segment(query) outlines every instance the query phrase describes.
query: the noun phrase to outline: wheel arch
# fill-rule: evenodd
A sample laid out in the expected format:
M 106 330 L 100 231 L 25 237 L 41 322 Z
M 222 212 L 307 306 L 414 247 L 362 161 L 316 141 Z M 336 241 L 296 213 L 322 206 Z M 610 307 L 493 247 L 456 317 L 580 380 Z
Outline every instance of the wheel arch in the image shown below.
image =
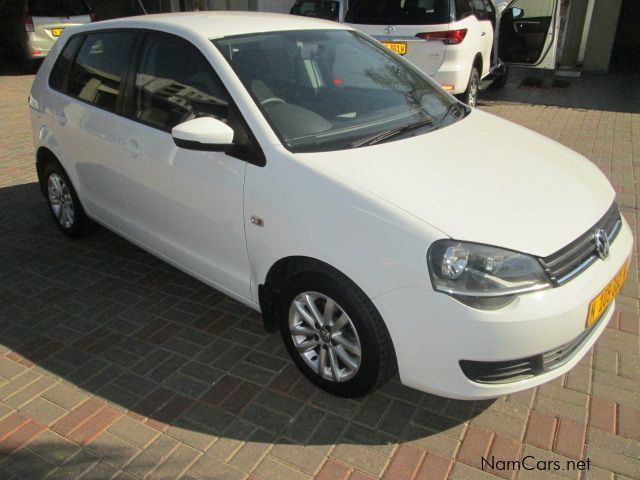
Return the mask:
M 263 318 L 263 324 L 266 330 L 270 332 L 277 330 L 277 312 L 278 296 L 281 292 L 287 280 L 295 275 L 305 272 L 312 272 L 321 274 L 329 277 L 346 279 L 362 291 L 362 289 L 354 280 L 337 268 L 330 264 L 316 258 L 302 255 L 294 255 L 281 258 L 274 263 L 269 269 L 265 277 L 264 283 L 258 284 L 258 292 L 259 302 Z
M 46 195 L 46 188 L 44 176 L 44 172 L 47 165 L 51 163 L 56 163 L 60 165 L 64 169 L 61 164 L 57 156 L 47 147 L 42 146 L 37 149 L 36 155 L 36 168 L 38 179 L 40 189 L 43 196 Z
M 477 68 L 480 76 L 481 79 L 483 75 L 483 68 L 484 62 L 483 57 L 481 52 L 477 52 L 473 60 L 473 62 L 472 66 Z

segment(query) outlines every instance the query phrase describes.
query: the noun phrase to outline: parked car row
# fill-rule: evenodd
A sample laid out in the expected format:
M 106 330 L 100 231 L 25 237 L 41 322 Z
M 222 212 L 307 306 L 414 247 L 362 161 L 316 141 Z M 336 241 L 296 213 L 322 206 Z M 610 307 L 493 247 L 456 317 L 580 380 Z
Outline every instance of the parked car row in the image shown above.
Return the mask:
M 498 89 L 506 83 L 508 72 L 506 62 L 552 68 L 555 64 L 559 0 L 516 0 L 509 5 L 503 0 L 498 4 L 493 0 L 350 0 L 297 0 L 291 10 L 292 14 L 343 22 L 372 36 L 397 53 L 405 57 L 437 81 L 443 89 L 458 96 L 465 104 L 476 106 L 479 91 L 490 85 Z M 95 15 L 85 0 L 0 0 L 0 40 L 7 50 L 23 58 L 28 62 L 46 56 L 55 41 L 65 28 L 95 21 Z
M 611 185 L 599 169 L 582 156 L 546 138 L 457 101 L 415 65 L 363 33 L 346 25 L 287 15 L 228 12 L 139 17 L 95 23 L 64 31 L 35 78 L 29 100 L 39 182 L 56 225 L 69 237 L 80 237 L 94 221 L 262 314 L 266 330 L 278 330 L 294 362 L 313 383 L 333 394 L 352 398 L 366 394 L 398 373 L 404 385 L 435 394 L 462 399 L 490 398 L 534 387 L 566 373 L 589 351 L 613 315 L 616 296 L 626 278 L 633 241 L 630 228 L 620 214 Z M 406 41 L 407 53 L 425 46 Z M 465 23 L 469 35 L 481 27 Z
M 29 64 L 34 60 L 44 58 L 49 52 L 55 42 L 66 28 L 92 22 L 96 20 L 95 14 L 85 0 L 0 0 L 0 44 L 5 52 Z
M 556 21 L 559 5 L 558 0 L 517 0 L 509 4 L 503 0 L 496 2 L 492 0 L 349 0 L 336 1 L 318 0 L 297 0 L 291 10 L 292 14 L 325 18 L 343 22 L 372 36 L 416 65 L 433 78 L 446 90 L 458 96 L 466 104 L 475 107 L 480 89 L 490 85 L 498 89 L 506 84 L 508 69 L 504 61 L 526 65 L 551 68 L 555 67 L 555 46 L 557 42 Z M 501 34 L 503 38 L 501 49 L 498 42 Z

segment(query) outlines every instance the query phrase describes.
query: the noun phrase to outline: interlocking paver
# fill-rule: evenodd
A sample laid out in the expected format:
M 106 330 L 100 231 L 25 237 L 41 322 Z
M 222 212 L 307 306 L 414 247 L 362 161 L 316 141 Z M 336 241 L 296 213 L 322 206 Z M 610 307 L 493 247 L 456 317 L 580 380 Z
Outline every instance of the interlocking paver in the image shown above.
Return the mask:
M 65 409 L 60 407 L 53 403 L 41 397 L 36 397 L 35 399 L 20 408 L 20 411 L 27 416 L 37 421 L 42 424 L 49 426 L 68 412 Z
M 0 476 L 10 478 L 110 479 L 175 478 L 186 471 L 185 480 L 242 479 L 250 474 L 259 479 L 326 477 L 361 480 L 381 477 L 426 479 L 451 478 L 578 478 L 578 471 L 481 471 L 479 461 L 483 454 L 510 461 L 531 454 L 537 459 L 564 461 L 590 457 L 591 469 L 582 473 L 583 480 L 638 478 L 640 470 L 640 329 L 637 243 L 631 263 L 630 276 L 618 300 L 616 313 L 596 346 L 573 370 L 551 383 L 495 401 L 471 402 L 448 400 L 402 386 L 396 378 L 378 392 L 360 400 L 336 399 L 316 389 L 291 363 L 279 335 L 263 333 L 260 315 L 167 265 L 103 229 L 80 241 L 70 241 L 58 233 L 37 190 L 26 98 L 32 77 L 0 73 L 0 117 L 4 121 L 0 139 L 0 412 Z M 640 112 L 630 113 L 612 98 L 610 107 L 603 110 L 570 107 L 571 100 L 552 90 L 535 92 L 510 83 L 503 92 L 489 93 L 481 108 L 536 130 L 588 156 L 612 180 L 624 216 L 638 234 L 638 177 L 640 173 Z M 531 99 L 563 106 L 527 104 Z

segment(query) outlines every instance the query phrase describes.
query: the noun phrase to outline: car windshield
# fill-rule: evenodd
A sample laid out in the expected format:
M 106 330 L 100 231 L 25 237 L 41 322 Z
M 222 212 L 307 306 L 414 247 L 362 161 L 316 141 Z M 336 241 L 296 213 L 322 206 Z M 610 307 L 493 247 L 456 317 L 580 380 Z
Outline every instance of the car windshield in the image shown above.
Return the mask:
M 345 18 L 346 23 L 386 25 L 423 25 L 446 24 L 450 22 L 450 0 L 355 0 L 350 6 Z
M 222 38 L 213 41 L 227 60 L 265 115 L 270 124 L 285 146 L 295 153 L 344 149 L 370 144 L 367 140 L 382 136 L 376 143 L 418 134 L 455 121 L 463 107 L 436 86 L 427 76 L 379 43 L 357 32 L 346 30 L 302 30 L 252 34 Z
M 29 14 L 33 16 L 42 17 L 61 17 L 82 16 L 87 15 L 91 12 L 84 0 L 30 0 L 28 4 Z

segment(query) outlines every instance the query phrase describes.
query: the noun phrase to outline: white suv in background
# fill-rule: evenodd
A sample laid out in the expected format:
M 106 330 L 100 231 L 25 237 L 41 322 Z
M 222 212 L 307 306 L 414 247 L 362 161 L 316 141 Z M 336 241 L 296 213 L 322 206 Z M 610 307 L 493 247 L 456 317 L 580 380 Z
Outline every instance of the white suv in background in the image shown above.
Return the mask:
M 507 69 L 500 64 L 494 51 L 494 36 L 499 13 L 493 0 L 354 0 L 350 5 L 344 22 L 372 36 L 412 62 L 435 80 L 446 90 L 455 95 L 470 106 L 475 106 L 482 81 L 492 78 L 495 87 L 502 87 L 506 80 Z

